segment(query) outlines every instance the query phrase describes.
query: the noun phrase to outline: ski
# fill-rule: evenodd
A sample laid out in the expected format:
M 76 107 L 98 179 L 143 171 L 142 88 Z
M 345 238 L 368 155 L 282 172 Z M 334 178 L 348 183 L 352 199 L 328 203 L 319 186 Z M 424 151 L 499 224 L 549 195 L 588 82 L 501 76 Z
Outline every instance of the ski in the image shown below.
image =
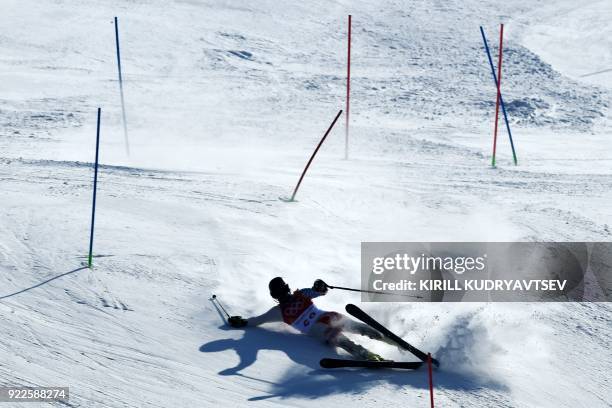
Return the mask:
M 351 367 L 374 368 L 387 368 L 410 369 L 417 369 L 423 365 L 423 362 L 400 362 L 388 360 L 382 361 L 358 360 L 344 359 L 324 358 L 320 360 L 320 366 L 324 368 L 338 368 Z
M 410 352 L 424 362 L 428 361 L 428 355 L 413 346 L 392 332 L 374 319 L 358 307 L 352 304 L 347 304 L 345 309 L 348 313 L 377 330 L 386 337 L 394 342 L 402 348 Z M 431 360 L 436 367 L 439 367 L 439 363 L 436 359 L 432 357 Z

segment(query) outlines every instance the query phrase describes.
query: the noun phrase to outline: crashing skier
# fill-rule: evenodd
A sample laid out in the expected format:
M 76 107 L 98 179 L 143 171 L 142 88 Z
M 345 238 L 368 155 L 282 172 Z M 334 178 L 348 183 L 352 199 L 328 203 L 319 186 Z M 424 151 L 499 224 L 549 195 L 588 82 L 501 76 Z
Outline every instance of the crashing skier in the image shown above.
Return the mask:
M 283 322 L 293 327 L 299 331 L 319 339 L 333 346 L 340 347 L 357 359 L 375 361 L 383 361 L 382 357 L 351 341 L 344 333 L 352 333 L 366 336 L 372 339 L 388 342 L 386 338 L 378 331 L 363 323 L 357 322 L 337 312 L 320 310 L 315 305 L 312 299 L 326 294 L 329 286 L 323 281 L 317 278 L 312 288 L 299 289 L 292 293 L 288 284 L 280 277 L 276 277 L 269 282 L 270 295 L 279 303 L 261 315 L 245 319 L 240 316 L 231 316 L 228 321 L 231 326 L 237 328 L 248 326 L 256 326 L 270 322 Z

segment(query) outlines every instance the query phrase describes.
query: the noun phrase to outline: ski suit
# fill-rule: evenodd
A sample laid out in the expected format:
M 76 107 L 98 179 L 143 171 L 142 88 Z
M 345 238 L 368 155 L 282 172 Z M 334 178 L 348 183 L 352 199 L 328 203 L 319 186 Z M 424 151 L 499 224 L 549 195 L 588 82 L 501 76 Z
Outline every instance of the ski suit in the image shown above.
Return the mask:
M 280 303 L 261 315 L 247 319 L 248 326 L 255 326 L 270 322 L 283 322 L 306 334 L 343 349 L 356 358 L 365 359 L 369 353 L 367 349 L 355 343 L 345 336 L 342 332 L 354 333 L 382 341 L 383 337 L 378 331 L 363 323 L 354 321 L 339 313 L 324 311 L 317 308 L 311 300 L 324 294 L 311 289 L 307 288 L 297 290 L 286 300 Z

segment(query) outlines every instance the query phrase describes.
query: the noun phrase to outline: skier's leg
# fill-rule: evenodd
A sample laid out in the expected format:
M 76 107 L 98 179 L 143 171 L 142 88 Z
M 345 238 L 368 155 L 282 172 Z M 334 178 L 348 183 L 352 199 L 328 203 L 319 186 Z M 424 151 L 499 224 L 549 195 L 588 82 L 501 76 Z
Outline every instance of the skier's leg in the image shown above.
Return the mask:
M 329 342 L 333 345 L 339 347 L 348 352 L 352 356 L 357 359 L 368 360 L 382 360 L 382 358 L 376 354 L 371 352 L 362 346 L 355 343 L 343 334 L 339 333 L 338 335 L 334 337 L 333 342 Z
M 341 332 L 340 328 L 328 325 L 328 324 L 317 322 L 310 330 L 309 335 L 317 338 L 333 346 L 340 347 L 357 359 L 370 360 L 382 360 L 382 357 L 353 342 L 344 335 Z
M 379 332 L 366 324 L 355 321 L 342 314 L 335 312 L 328 312 L 318 321 L 325 323 L 335 330 L 342 331 L 367 336 L 373 339 L 379 339 L 383 336 Z
M 379 340 L 383 340 L 384 336 L 379 332 L 365 323 L 357 322 L 346 317 L 344 317 L 343 328 L 344 331 L 369 337 L 369 338 Z
M 317 321 L 311 328 L 308 333 L 308 335 L 318 339 L 325 343 L 329 343 L 330 339 L 333 335 L 331 328 L 326 324 L 321 323 Z
M 372 339 L 380 341 L 399 348 L 399 346 L 393 341 L 385 336 L 381 333 L 375 329 L 364 323 L 355 321 L 343 315 L 342 329 L 348 332 L 361 335 L 366 336 Z
M 378 340 L 392 345 L 396 345 L 395 343 L 381 334 L 381 333 L 365 323 L 355 321 L 340 313 L 336 312 L 327 312 L 318 322 L 323 322 L 336 331 L 343 331 L 355 334 L 366 336 L 372 339 Z

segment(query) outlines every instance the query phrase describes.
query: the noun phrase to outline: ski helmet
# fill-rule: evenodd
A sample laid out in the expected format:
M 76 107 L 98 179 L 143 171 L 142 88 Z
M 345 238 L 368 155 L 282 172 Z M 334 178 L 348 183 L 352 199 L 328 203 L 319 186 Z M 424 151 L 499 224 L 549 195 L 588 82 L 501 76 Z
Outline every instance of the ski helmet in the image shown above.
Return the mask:
M 278 300 L 290 295 L 290 288 L 288 284 L 284 282 L 283 277 L 274 277 L 269 283 L 269 289 L 271 297 Z

